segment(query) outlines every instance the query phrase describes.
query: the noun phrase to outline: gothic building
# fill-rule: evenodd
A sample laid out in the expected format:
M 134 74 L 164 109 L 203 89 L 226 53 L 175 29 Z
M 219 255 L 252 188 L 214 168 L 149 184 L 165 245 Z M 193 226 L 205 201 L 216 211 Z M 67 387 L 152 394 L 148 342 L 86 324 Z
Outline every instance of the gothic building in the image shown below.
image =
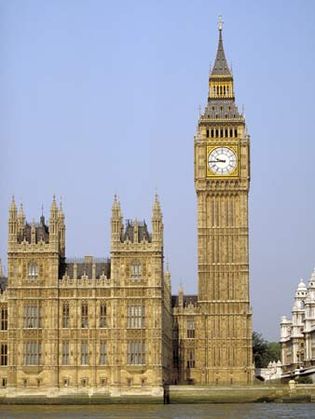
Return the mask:
M 90 391 L 115 395 L 130 391 L 153 394 L 158 394 L 165 384 L 250 384 L 253 378 L 251 313 L 249 295 L 248 232 L 249 142 L 244 116 L 238 111 L 235 101 L 233 76 L 225 57 L 220 22 L 217 55 L 209 77 L 208 101 L 204 111 L 200 116 L 194 143 L 195 190 L 197 195 L 198 245 L 198 295 L 184 295 L 182 288 L 177 296 L 172 296 L 170 274 L 164 264 L 163 249 L 163 218 L 158 196 L 154 200 L 150 231 L 147 223 L 130 220 L 124 222 L 119 200 L 115 197 L 112 208 L 111 227 L 111 247 L 109 259 L 97 259 L 90 256 L 76 260 L 67 259 L 65 249 L 65 219 L 63 210 L 53 198 L 48 224 L 42 215 L 38 223 L 26 221 L 22 205 L 18 210 L 13 198 L 9 212 L 8 262 L 8 284 L 0 295 L 0 343 L 1 347 L 0 370 L 1 385 L 13 391 L 55 390 L 64 391 Z
M 307 285 L 301 279 L 296 290 L 292 312 L 292 316 L 290 320 L 286 316 L 282 316 L 280 325 L 281 329 L 281 357 L 283 373 L 293 373 L 297 370 L 302 370 L 310 368 L 314 368 L 315 362 L 315 268 Z

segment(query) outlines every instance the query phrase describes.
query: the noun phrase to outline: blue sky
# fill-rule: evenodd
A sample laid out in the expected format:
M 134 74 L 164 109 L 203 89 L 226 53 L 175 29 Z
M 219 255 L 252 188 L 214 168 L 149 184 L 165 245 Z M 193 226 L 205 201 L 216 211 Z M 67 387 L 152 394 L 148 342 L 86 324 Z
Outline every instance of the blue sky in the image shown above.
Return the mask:
M 42 204 L 47 217 L 53 193 L 62 197 L 66 218 L 67 256 L 109 256 L 110 212 L 114 193 L 120 196 L 124 217 L 150 220 L 154 191 L 159 193 L 164 215 L 165 231 L 165 250 L 173 277 L 173 293 L 182 282 L 186 292 L 196 292 L 196 200 L 193 182 L 193 137 L 197 123 L 199 106 L 205 107 L 209 66 L 214 60 L 217 46 L 217 21 L 219 13 L 223 15 L 225 52 L 233 69 L 237 102 L 240 108 L 244 105 L 251 141 L 250 241 L 251 291 L 255 329 L 271 339 L 278 339 L 280 315 L 290 313 L 293 295 L 300 277 L 308 279 L 315 264 L 315 209 L 314 179 L 315 131 L 314 122 L 315 4 L 312 0 L 296 1 L 164 1 L 142 0 L 121 2 L 66 0 L 59 1 L 1 0 L 0 5 L 0 156 L 0 255 L 6 264 L 8 206 L 13 193 L 18 202 L 23 202 L 28 220 L 39 218 Z

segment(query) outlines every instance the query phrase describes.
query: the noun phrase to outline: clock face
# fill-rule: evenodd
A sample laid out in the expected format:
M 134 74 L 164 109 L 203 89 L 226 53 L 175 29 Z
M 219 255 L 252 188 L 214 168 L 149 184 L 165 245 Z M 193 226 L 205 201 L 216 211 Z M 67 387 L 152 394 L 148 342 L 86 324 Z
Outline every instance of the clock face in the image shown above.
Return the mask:
M 208 166 L 211 171 L 212 172 L 217 175 L 221 175 L 222 176 L 231 174 L 235 170 L 237 166 L 237 157 L 234 151 L 227 147 L 218 147 L 213 149 L 208 156 Z

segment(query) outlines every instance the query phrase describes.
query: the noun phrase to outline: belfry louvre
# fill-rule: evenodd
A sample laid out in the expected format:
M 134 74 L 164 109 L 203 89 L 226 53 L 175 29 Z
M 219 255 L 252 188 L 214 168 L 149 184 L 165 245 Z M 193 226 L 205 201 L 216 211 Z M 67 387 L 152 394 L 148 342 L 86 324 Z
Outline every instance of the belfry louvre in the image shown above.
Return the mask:
M 26 221 L 22 205 L 18 208 L 13 198 L 9 211 L 8 264 L 8 279 L 1 274 L 0 317 L 0 383 L 3 388 L 20 391 L 93 389 L 94 392 L 116 394 L 136 390 L 141 393 L 156 394 L 167 384 L 250 384 L 253 377 L 251 330 L 251 315 L 249 295 L 248 230 L 249 154 L 249 139 L 244 118 L 235 104 L 233 76 L 226 61 L 220 23 L 217 55 L 209 76 L 208 100 L 204 112 L 200 115 L 194 142 L 194 179 L 197 198 L 198 295 L 184 295 L 182 288 L 176 296 L 171 295 L 171 275 L 164 264 L 163 245 L 163 218 L 159 199 L 156 195 L 153 203 L 151 225 L 135 220 L 123 221 L 121 205 L 116 196 L 113 202 L 111 220 L 111 245 L 110 258 L 97 259 L 90 256 L 75 260 L 67 259 L 65 251 L 65 219 L 62 207 L 53 199 L 48 223 L 41 215 L 39 223 Z

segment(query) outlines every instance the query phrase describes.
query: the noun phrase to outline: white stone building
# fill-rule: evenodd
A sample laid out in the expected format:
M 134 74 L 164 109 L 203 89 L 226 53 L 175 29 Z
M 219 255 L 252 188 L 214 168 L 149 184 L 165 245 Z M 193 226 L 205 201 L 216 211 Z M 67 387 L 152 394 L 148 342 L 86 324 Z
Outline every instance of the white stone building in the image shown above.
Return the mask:
M 285 315 L 281 319 L 281 336 L 280 340 L 281 346 L 281 359 L 284 373 L 294 373 L 298 370 L 312 369 L 315 364 L 315 268 L 307 285 L 301 280 L 296 290 L 292 312 L 292 318 L 288 319 Z

